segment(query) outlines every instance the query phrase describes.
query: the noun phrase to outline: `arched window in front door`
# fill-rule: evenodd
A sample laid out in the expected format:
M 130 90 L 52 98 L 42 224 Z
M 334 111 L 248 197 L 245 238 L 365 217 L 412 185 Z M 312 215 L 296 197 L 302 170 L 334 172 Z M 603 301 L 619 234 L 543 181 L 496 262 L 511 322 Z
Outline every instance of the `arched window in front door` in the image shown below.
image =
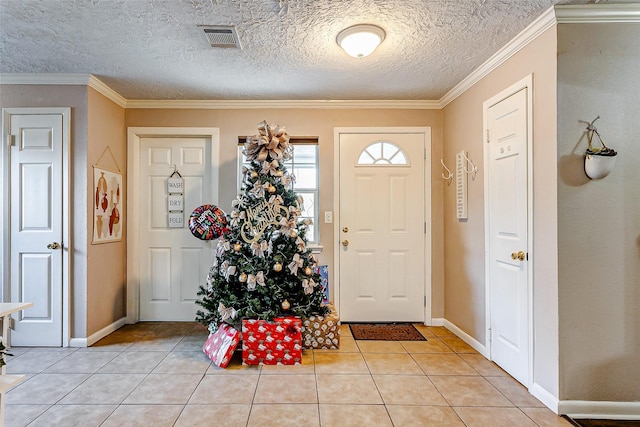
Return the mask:
M 409 164 L 407 157 L 401 148 L 391 142 L 383 141 L 377 141 L 366 147 L 361 153 L 357 161 L 357 165 L 364 166 L 376 165 L 377 166 L 408 166 Z

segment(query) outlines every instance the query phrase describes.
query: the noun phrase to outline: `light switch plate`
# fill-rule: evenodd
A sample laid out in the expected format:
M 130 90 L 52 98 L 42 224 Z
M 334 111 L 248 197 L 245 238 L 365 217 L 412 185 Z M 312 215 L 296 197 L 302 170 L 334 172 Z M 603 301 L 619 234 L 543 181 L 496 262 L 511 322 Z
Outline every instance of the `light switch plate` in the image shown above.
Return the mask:
M 333 216 L 332 211 L 325 211 L 324 214 L 324 223 L 332 223 L 333 221 Z

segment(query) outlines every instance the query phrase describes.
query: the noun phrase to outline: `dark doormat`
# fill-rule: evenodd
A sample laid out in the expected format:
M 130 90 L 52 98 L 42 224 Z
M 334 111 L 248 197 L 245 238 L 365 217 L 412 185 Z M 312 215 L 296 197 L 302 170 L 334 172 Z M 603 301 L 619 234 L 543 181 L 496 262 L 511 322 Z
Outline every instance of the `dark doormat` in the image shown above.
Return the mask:
M 407 323 L 354 323 L 349 325 L 350 329 L 355 340 L 371 340 L 394 341 L 426 341 L 426 338 L 417 330 L 413 324 Z
M 640 427 L 640 420 L 615 420 L 593 419 L 574 419 L 564 416 L 568 419 L 576 426 L 585 427 Z

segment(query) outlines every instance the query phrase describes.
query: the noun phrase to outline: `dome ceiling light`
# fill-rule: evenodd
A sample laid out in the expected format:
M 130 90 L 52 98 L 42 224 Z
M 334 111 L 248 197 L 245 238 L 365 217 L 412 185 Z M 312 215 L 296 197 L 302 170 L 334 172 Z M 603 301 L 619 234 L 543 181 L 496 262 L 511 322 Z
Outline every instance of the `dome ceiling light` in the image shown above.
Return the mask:
M 336 40 L 338 45 L 344 49 L 346 53 L 355 58 L 362 58 L 367 56 L 373 52 L 385 38 L 385 32 L 382 28 L 375 25 L 367 24 L 359 24 L 347 28 L 341 31 L 337 36 Z

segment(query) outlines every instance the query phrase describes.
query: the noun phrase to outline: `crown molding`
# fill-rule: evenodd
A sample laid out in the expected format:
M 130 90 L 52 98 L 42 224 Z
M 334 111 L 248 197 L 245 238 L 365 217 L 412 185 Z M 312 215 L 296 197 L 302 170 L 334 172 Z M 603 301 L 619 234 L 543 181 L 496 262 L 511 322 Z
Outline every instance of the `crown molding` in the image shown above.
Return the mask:
M 90 76 L 88 85 L 121 107 L 126 108 L 127 104 L 127 100 L 100 80 L 91 74 Z
M 91 87 L 123 108 L 126 106 L 126 99 L 120 95 L 100 80 L 91 74 L 55 73 L 0 73 L 0 84 L 21 85 L 74 85 L 87 86 Z
M 629 3 L 625 4 L 617 4 L 559 5 L 555 7 L 556 18 L 558 23 L 638 23 L 640 22 L 640 4 L 636 3 Z
M 441 108 L 439 101 L 433 100 L 128 100 L 125 108 L 146 109 L 437 109 Z
M 90 80 L 90 74 L 71 74 L 67 73 L 63 74 L 53 73 L 0 73 L 0 84 L 29 85 L 88 85 Z
M 559 23 L 605 23 L 640 22 L 640 3 L 628 4 L 606 4 L 560 5 L 552 6 L 513 39 L 442 97 L 439 102 L 443 108 L 531 42 L 548 29 Z
M 555 25 L 555 17 L 554 8 L 550 7 L 540 16 L 486 61 L 442 97 L 439 101 L 443 108 L 485 77 L 494 70 L 538 37 L 544 32 Z

